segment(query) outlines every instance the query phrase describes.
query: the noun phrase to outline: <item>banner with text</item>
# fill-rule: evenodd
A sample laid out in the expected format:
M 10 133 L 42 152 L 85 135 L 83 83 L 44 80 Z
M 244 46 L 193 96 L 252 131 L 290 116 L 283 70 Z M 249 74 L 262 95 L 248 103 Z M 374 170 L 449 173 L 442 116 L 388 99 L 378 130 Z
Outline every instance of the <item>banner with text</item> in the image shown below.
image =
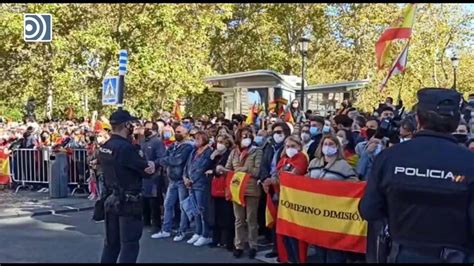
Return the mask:
M 280 176 L 280 197 L 277 215 L 277 233 L 288 236 L 294 237 L 302 241 L 325 248 L 362 253 L 366 253 L 367 222 L 362 219 L 358 211 L 358 205 L 366 186 L 366 182 L 352 182 L 319 180 L 283 172 Z

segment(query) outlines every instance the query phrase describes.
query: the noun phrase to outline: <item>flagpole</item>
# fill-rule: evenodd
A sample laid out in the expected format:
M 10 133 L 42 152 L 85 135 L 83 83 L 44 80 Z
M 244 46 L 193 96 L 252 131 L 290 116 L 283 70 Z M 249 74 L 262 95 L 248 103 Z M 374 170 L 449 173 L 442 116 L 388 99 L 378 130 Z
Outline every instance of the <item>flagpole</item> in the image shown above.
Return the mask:
M 400 74 L 402 74 L 401 85 L 399 86 L 397 100 L 397 104 L 400 101 L 401 97 L 401 90 L 403 86 L 404 82 L 404 78 L 406 70 L 406 66 L 405 65 L 405 70 Z M 409 49 L 407 49 L 406 62 L 407 62 L 406 65 L 408 65 Z M 412 38 L 410 38 L 407 43 L 406 46 L 407 48 L 410 45 L 411 39 Z

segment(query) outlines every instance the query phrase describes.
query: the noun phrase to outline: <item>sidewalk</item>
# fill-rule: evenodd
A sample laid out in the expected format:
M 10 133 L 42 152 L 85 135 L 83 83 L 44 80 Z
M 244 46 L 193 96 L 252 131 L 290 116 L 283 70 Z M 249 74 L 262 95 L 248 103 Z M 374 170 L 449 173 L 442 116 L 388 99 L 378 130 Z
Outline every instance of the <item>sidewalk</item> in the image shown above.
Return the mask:
M 53 199 L 49 198 L 49 193 L 44 193 L 33 191 L 19 191 L 16 195 L 13 190 L 5 189 L 0 191 L 0 219 L 27 216 L 31 216 L 46 215 L 56 213 L 60 213 L 80 211 L 93 209 L 95 201 L 88 200 L 87 195 L 81 194 L 64 198 Z

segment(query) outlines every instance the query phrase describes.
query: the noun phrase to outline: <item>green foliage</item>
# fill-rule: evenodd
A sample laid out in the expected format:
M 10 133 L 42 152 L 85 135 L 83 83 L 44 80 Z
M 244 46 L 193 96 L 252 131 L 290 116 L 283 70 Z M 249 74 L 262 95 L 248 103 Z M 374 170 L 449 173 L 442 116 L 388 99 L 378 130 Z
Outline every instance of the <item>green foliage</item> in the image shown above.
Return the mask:
M 198 94 L 193 94 L 189 95 L 186 99 L 186 114 L 196 117 L 200 117 L 201 115 L 205 115 L 216 114 L 220 109 L 221 94 L 216 92 L 212 92 L 207 89 L 205 89 L 202 93 Z
M 85 115 L 84 100 L 88 97 L 89 115 L 93 109 L 107 115 L 113 108 L 101 106 L 101 88 L 103 77 L 118 75 L 118 50 L 127 49 L 129 53 L 129 71 L 126 76 L 125 107 L 138 114 L 147 117 L 160 110 L 171 110 L 176 98 L 187 99 L 187 112 L 198 115 L 219 109 L 219 96 L 203 91 L 206 86 L 203 81 L 204 76 L 260 69 L 270 69 L 285 74 L 300 75 L 301 56 L 298 50 L 298 39 L 304 34 L 311 36 L 312 41 L 308 53 L 306 78 L 311 85 L 369 78 L 372 82 L 369 87 L 359 92 L 357 106 L 369 111 L 388 94 L 397 99 L 399 88 L 401 97 L 407 105 L 413 105 L 417 90 L 424 86 L 450 87 L 453 82 L 451 63 L 444 53 L 449 45 L 456 44 L 460 49 L 460 65 L 458 71 L 458 89 L 466 94 L 474 91 L 473 23 L 474 15 L 456 4 L 419 4 L 410 48 L 408 69 L 404 76 L 395 76 L 389 81 L 387 89 L 380 93 L 378 87 L 386 73 L 375 69 L 374 45 L 383 30 L 391 24 L 401 12 L 400 4 L 269 4 L 265 3 L 219 4 L 139 4 L 0 4 L 0 101 L 2 109 L 21 111 L 29 96 L 37 98 L 37 117 L 44 117 L 48 90 L 52 89 L 54 97 L 53 116 L 61 117 L 68 106 L 72 107 L 77 116 Z M 51 13 L 53 17 L 53 43 L 24 43 L 23 38 L 23 13 Z M 393 58 L 402 47 L 399 43 L 395 52 Z M 93 57 L 97 64 L 88 64 Z

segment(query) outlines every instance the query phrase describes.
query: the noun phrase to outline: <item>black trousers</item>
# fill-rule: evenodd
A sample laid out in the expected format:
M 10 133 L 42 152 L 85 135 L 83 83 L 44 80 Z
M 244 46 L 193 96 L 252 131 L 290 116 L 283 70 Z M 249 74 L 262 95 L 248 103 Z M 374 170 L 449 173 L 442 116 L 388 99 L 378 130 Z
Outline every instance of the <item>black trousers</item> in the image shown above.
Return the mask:
M 105 209 L 105 237 L 103 250 L 101 258 L 101 263 L 117 263 L 117 258 L 119 263 L 136 263 L 140 248 L 139 241 L 142 235 L 143 228 L 143 224 L 141 215 L 131 216 L 119 216 L 114 211 Z
M 163 203 L 163 198 L 161 194 L 159 194 L 158 197 L 147 197 L 143 198 L 143 219 L 144 225 L 151 225 L 157 228 L 161 229 L 162 223 L 161 215 Z
M 213 202 L 215 211 L 213 227 L 212 228 L 213 233 L 212 237 L 214 243 L 224 244 L 228 248 L 233 248 L 234 239 L 235 235 L 235 219 L 233 211 L 233 207 L 232 202 L 225 200 L 225 198 L 213 198 Z

